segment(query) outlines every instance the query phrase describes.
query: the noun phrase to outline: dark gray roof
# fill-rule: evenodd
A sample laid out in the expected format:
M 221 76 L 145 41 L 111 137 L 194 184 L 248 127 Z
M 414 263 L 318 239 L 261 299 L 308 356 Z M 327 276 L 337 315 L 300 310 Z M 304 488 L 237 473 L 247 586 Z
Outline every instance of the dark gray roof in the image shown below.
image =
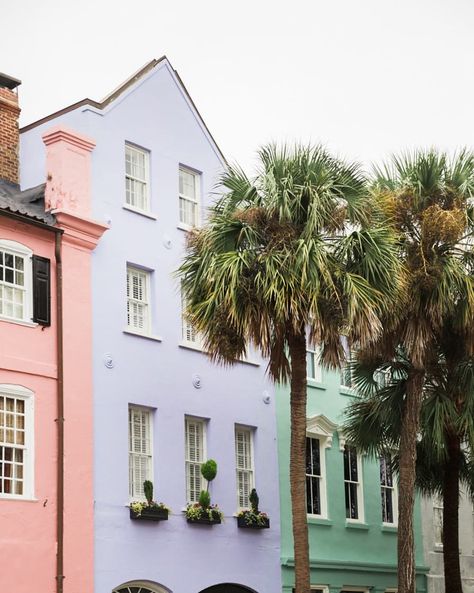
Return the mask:
M 55 218 L 52 214 L 45 212 L 44 202 L 45 184 L 43 184 L 21 191 L 18 185 L 10 183 L 0 179 L 0 209 L 23 215 L 29 218 L 40 221 L 52 226 L 55 224 Z

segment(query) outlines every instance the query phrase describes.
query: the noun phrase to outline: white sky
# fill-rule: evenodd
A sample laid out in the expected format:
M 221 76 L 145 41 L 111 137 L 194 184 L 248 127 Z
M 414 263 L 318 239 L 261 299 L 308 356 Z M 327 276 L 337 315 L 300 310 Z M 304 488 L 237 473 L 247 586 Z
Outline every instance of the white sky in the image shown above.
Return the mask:
M 23 0 L 5 1 L 1 11 L 0 70 L 20 79 L 21 126 L 85 97 L 99 100 L 151 59 L 166 54 L 182 78 L 225 156 L 250 169 L 258 146 L 270 140 L 323 142 L 336 152 L 364 162 L 379 160 L 395 150 L 432 144 L 451 150 L 462 145 L 474 145 L 474 0 L 241 0 L 230 2 L 211 0 Z

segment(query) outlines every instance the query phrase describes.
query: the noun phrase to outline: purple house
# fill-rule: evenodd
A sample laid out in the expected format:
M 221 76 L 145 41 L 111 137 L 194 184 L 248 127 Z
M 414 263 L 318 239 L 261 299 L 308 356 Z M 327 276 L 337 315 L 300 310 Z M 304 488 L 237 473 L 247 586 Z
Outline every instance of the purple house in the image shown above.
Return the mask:
M 278 475 L 274 390 L 265 376 L 265 363 L 255 354 L 227 369 L 213 365 L 201 349 L 199 336 L 182 318 L 181 288 L 173 276 L 182 256 L 188 229 L 203 222 L 224 158 L 179 77 L 166 58 L 152 61 L 101 102 L 85 99 L 23 128 L 21 135 L 21 185 L 30 187 L 44 180 L 45 161 L 37 156 L 45 153 L 41 136 L 54 126 L 60 125 L 91 137 L 97 144 L 92 156 L 92 216 L 111 226 L 92 256 L 94 404 L 94 533 L 95 593 L 276 593 L 281 590 Z M 208 457 L 218 461 L 218 474 L 210 487 L 212 499 L 224 513 L 224 522 L 215 525 L 189 524 L 183 512 L 187 504 L 196 502 L 204 483 L 198 468 Z M 130 517 L 129 502 L 144 500 L 143 482 L 148 479 L 154 483 L 154 498 L 172 508 L 166 521 L 135 520 Z M 249 504 L 248 495 L 252 487 L 257 487 L 261 509 L 270 515 L 270 528 L 257 530 L 237 527 L 236 513 Z

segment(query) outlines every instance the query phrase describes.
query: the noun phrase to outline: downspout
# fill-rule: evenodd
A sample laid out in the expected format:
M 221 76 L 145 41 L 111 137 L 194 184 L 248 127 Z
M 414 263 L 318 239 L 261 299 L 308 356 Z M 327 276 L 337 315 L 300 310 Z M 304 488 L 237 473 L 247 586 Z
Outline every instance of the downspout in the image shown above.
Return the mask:
M 57 424 L 57 513 L 56 520 L 57 542 L 56 571 L 56 589 L 57 593 L 63 593 L 64 567 L 64 378 L 63 355 L 63 315 L 62 282 L 61 233 L 57 233 L 55 239 L 56 283 L 56 296 L 57 332 L 56 336 L 57 346 L 57 416 L 56 420 Z

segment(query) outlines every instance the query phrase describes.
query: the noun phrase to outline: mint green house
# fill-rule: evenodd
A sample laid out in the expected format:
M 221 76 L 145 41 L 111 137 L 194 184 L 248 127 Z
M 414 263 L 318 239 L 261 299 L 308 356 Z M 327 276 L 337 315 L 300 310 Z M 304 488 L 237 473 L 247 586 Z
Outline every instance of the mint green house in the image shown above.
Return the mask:
M 310 550 L 311 582 L 313 589 L 322 593 L 339 593 L 348 591 L 356 593 L 377 593 L 394 592 L 397 588 L 397 487 L 385 460 L 362 455 L 347 442 L 339 427 L 343 419 L 343 411 L 354 396 L 350 388 L 350 377 L 321 369 L 317 363 L 315 352 L 308 352 L 308 387 L 306 464 L 307 478 L 307 502 Z M 283 593 L 291 593 L 294 585 L 294 566 L 289 474 L 290 427 L 289 386 L 283 385 L 278 388 L 276 396 L 280 475 L 281 547 Z M 426 592 L 426 569 L 423 565 L 423 554 L 419 503 L 415 514 L 417 581 L 417 593 Z

